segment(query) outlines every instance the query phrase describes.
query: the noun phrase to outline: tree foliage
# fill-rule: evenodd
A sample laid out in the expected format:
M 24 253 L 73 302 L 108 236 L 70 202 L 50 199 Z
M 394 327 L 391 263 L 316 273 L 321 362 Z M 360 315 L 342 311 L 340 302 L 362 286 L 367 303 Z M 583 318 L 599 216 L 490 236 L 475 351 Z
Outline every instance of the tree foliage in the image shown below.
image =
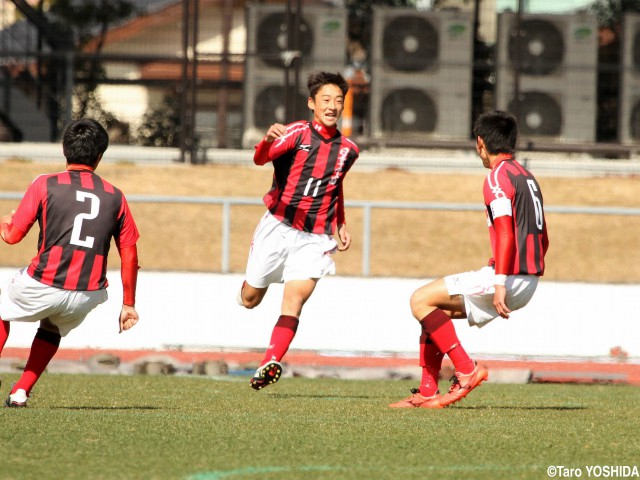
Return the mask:
M 609 27 L 613 27 L 621 22 L 623 15 L 628 12 L 640 12 L 640 0 L 595 0 L 590 9 L 597 15 L 600 26 Z
M 166 94 L 161 104 L 154 108 L 149 109 L 143 116 L 143 120 L 136 133 L 136 138 L 137 144 L 144 146 L 167 147 L 178 147 L 180 144 L 180 95 L 174 91 Z
M 379 6 L 412 7 L 416 7 L 416 0 L 346 0 L 345 5 L 349 13 L 349 36 L 350 40 L 359 42 L 366 50 L 369 50 L 374 7 Z
M 137 11 L 136 7 L 130 2 L 126 0 L 54 0 L 51 5 L 49 12 L 57 21 L 62 28 L 72 31 L 79 49 L 83 48 L 98 35 L 103 41 L 109 27 L 116 23 L 133 16 Z
M 75 64 L 74 117 L 78 118 L 90 115 L 95 118 L 100 116 L 105 120 L 109 119 L 114 120 L 113 115 L 104 110 L 96 93 L 100 80 L 106 79 L 106 73 L 100 57 L 108 31 L 115 24 L 133 16 L 137 13 L 136 7 L 130 2 L 126 0 L 56 0 L 51 2 L 48 13 L 60 30 L 67 32 L 73 36 L 77 52 L 84 53 L 91 44 L 90 50 L 94 55 L 88 58 L 82 55 L 78 57 Z

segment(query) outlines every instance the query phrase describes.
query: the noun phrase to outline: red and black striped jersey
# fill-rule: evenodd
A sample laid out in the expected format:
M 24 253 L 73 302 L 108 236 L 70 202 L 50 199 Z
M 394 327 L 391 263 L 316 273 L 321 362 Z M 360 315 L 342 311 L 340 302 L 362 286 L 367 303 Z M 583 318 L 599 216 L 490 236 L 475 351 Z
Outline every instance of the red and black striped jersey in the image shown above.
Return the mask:
M 286 125 L 286 134 L 271 143 L 263 141 L 256 146 L 254 162 L 259 165 L 272 161 L 274 170 L 272 187 L 264 197 L 264 202 L 268 209 L 278 220 L 298 230 L 315 233 L 333 235 L 338 223 L 344 223 L 344 201 L 342 184 L 344 177 L 359 156 L 359 150 L 355 143 L 343 135 L 336 129 L 328 129 L 316 122 L 301 121 Z
M 504 160 L 495 165 L 484 181 L 483 192 L 487 215 L 493 256 L 497 258 L 500 254 L 496 250 L 496 232 L 494 226 L 494 219 L 504 215 L 511 215 L 513 222 L 514 254 L 508 266 L 507 274 L 523 274 L 540 275 L 544 274 L 545 264 L 544 259 L 549 243 L 543 205 L 543 196 L 538 183 L 533 174 L 510 156 L 505 156 Z
M 86 167 L 72 164 L 65 172 L 41 175 L 32 182 L 14 215 L 12 220 L 14 227 L 27 233 L 37 219 L 40 229 L 37 254 L 28 267 L 28 274 L 42 283 L 67 290 L 94 290 L 106 288 L 108 284 L 106 276 L 108 255 L 112 237 L 119 248 L 135 245 L 140 236 L 125 198 L 121 191 Z

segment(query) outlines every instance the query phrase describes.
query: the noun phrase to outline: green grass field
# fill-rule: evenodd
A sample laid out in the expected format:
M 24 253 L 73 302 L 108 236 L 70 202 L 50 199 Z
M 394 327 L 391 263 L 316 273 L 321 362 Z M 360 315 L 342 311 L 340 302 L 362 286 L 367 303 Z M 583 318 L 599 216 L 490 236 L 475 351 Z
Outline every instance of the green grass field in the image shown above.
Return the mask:
M 257 393 L 248 387 L 248 378 L 230 376 L 227 380 L 192 376 L 118 376 L 46 374 L 40 379 L 27 409 L 0 409 L 2 455 L 0 470 L 1 479 L 185 479 L 189 480 L 300 479 L 379 479 L 398 480 L 450 478 L 455 479 L 545 479 L 550 465 L 582 469 L 582 478 L 588 478 L 586 466 L 624 465 L 640 467 L 640 387 L 532 384 L 528 385 L 485 384 L 456 406 L 443 410 L 393 410 L 386 405 L 407 395 L 414 382 L 284 378 L 277 384 Z M 18 375 L 3 374 L 2 396 Z

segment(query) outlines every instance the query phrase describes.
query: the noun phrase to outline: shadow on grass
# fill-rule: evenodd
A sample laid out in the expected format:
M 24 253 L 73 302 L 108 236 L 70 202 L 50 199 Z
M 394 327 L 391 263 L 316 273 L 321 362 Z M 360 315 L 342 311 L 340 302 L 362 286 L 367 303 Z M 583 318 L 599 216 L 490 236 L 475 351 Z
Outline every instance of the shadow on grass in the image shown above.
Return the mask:
M 543 410 L 567 411 L 578 410 L 586 410 L 587 406 L 577 405 L 553 406 L 530 406 L 508 405 L 503 405 L 491 406 L 485 405 L 487 406 L 456 406 L 447 408 L 447 410 L 523 410 L 530 410 L 534 411 Z
M 273 393 L 268 395 L 268 397 L 281 399 L 296 398 L 322 399 L 331 400 L 345 400 L 350 399 L 365 400 L 369 400 L 377 398 L 386 398 L 381 396 L 361 395 L 333 395 L 311 394 L 291 394 Z
M 50 407 L 54 410 L 94 410 L 98 411 L 103 410 L 110 411 L 114 411 L 143 410 L 159 410 L 164 409 L 160 407 L 148 406 L 118 406 L 114 407 L 104 406 L 60 406 L 58 407 Z
M 574 411 L 585 410 L 589 407 L 582 405 L 560 405 L 542 406 L 520 405 L 487 405 L 475 406 L 455 405 L 446 409 L 449 410 L 521 410 L 542 411 L 546 410 L 551 411 Z M 330 395 L 314 394 L 292 393 L 269 393 L 266 397 L 277 399 L 290 399 L 302 398 L 332 400 L 374 400 L 379 399 L 383 401 L 388 397 L 385 395 L 378 396 L 374 395 Z

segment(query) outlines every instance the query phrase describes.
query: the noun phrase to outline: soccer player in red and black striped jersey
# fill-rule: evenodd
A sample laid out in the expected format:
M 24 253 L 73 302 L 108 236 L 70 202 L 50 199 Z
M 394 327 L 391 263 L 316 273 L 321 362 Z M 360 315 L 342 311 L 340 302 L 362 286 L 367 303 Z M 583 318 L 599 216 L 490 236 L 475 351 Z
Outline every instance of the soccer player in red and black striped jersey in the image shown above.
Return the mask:
M 511 312 L 525 306 L 533 296 L 545 268 L 544 258 L 549 245 L 541 189 L 535 177 L 514 158 L 517 141 L 517 122 L 513 115 L 499 110 L 480 115 L 474 125 L 477 154 L 490 172 L 484 182 L 483 192 L 493 256 L 486 267 L 479 270 L 452 275 L 434 281 L 414 291 L 410 302 L 413 315 L 421 323 L 422 333 L 420 339 L 420 364 L 422 368 L 422 379 L 419 388 L 413 390 L 410 397 L 390 405 L 394 408 L 442 408 L 459 401 L 488 378 L 488 369 L 475 363 L 464 350 L 456 334 L 452 319 L 467 318 L 469 325 L 481 327 L 498 317 L 509 318 Z M 438 391 L 438 382 L 442 359 L 446 353 L 455 367 L 453 382 L 447 394 L 441 396 Z
M 91 119 L 73 121 L 65 130 L 63 136 L 63 152 L 67 162 L 65 172 L 40 175 L 30 185 L 15 212 L 3 217 L 0 223 L 0 235 L 7 244 L 19 243 L 37 220 L 40 230 L 37 253 L 28 267 L 17 272 L 0 293 L 0 355 L 9 334 L 11 321 L 40 322 L 23 374 L 12 389 L 4 405 L 11 407 L 26 406 L 31 390 L 57 351 L 62 337 L 82 323 L 88 313 L 107 299 L 107 259 L 112 237 L 121 257 L 121 275 L 123 287 L 123 303 L 119 318 L 119 332 L 131 329 L 139 320 L 135 305 L 135 297 L 138 267 L 137 244 L 139 234 L 127 202 L 122 192 L 96 174 L 95 170 L 108 146 L 108 134 L 99 123 Z
M 316 287 L 317 281 L 325 275 L 336 273 L 331 253 L 349 249 L 351 238 L 346 226 L 344 204 L 343 179 L 359 155 L 359 148 L 337 129 L 337 123 L 343 111 L 348 84 L 340 74 L 314 72 L 308 78 L 309 97 L 308 106 L 313 113 L 313 121 L 298 121 L 285 126 L 277 123 L 271 125 L 262 141 L 255 147 L 254 164 L 261 165 L 272 163 L 274 170 L 272 187 L 263 199 L 268 210 L 260 221 L 252 240 L 244 282 L 238 297 L 238 304 L 250 309 L 261 303 L 270 283 L 285 283 L 281 313 L 273 330 L 270 343 L 261 364 L 251 382 L 252 387 L 258 390 L 278 380 L 283 369 L 280 363 L 296 333 L 302 308 Z M 333 238 L 335 232 L 342 246 Z

